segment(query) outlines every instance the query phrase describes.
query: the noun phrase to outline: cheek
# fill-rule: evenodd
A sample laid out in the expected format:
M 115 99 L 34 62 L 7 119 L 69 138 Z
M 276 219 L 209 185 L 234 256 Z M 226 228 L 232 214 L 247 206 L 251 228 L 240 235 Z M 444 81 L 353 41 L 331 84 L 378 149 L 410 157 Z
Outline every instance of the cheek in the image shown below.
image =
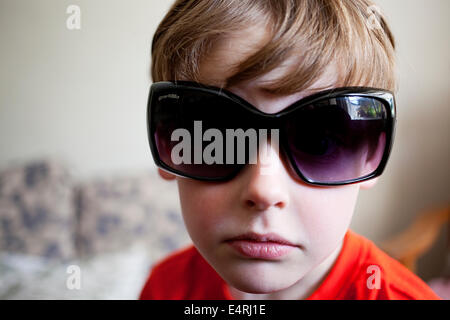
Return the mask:
M 202 244 L 212 243 L 212 239 L 218 234 L 224 223 L 224 216 L 228 210 L 228 202 L 227 193 L 223 193 L 223 189 L 219 186 L 203 182 L 180 178 L 178 181 L 178 186 L 183 217 L 187 229 L 194 243 L 202 246 Z
M 302 208 L 299 212 L 303 212 L 302 219 L 303 227 L 308 239 L 309 247 L 317 253 L 333 250 L 345 234 L 350 224 L 356 202 L 359 189 L 359 185 L 349 185 L 340 187 L 316 189 L 311 189 L 305 201 L 301 204 Z

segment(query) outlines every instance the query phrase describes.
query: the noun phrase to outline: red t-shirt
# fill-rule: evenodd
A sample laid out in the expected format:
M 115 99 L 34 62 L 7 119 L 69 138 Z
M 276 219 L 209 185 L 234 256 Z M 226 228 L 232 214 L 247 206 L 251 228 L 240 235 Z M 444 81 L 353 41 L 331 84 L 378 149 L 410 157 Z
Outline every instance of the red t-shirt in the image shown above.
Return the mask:
M 400 300 L 407 299 L 440 299 L 423 281 L 398 262 L 380 250 L 369 240 L 349 230 L 345 236 L 341 252 L 330 272 L 319 286 L 307 299 L 313 300 L 358 299 L 366 300 L 379 299 L 392 299 Z M 189 300 L 226 300 L 233 299 L 225 282 L 205 260 L 194 247 L 190 246 L 171 255 L 155 266 L 152 271 L 140 295 L 140 299 Z M 376 282 L 376 272 L 379 276 L 380 281 Z

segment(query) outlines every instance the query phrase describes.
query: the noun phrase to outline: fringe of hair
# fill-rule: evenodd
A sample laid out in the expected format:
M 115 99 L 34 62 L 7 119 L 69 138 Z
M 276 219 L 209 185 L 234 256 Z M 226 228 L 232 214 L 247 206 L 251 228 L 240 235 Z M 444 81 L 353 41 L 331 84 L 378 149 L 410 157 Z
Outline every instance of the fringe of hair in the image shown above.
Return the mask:
M 217 42 L 251 25 L 263 25 L 269 28 L 270 38 L 260 49 L 238 65 L 234 74 L 227 79 L 227 86 L 258 77 L 276 68 L 289 59 L 296 59 L 288 73 L 270 84 L 270 91 L 279 94 L 288 94 L 305 90 L 320 77 L 331 63 L 335 63 L 338 68 L 338 86 L 365 86 L 381 88 L 393 91 L 397 90 L 395 54 L 395 42 L 385 18 L 377 6 L 368 0 L 195 0 L 177 0 L 160 24 L 154 36 L 152 46 L 152 63 L 151 72 L 153 81 L 188 79 L 198 82 L 201 61 L 212 51 Z

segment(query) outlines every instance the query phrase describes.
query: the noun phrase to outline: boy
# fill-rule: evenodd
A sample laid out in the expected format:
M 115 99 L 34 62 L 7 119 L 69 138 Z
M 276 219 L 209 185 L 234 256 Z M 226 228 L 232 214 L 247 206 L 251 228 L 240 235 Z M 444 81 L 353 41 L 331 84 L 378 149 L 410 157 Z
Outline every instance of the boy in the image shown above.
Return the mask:
M 175 253 L 154 267 L 141 294 L 140 299 L 439 299 L 420 279 L 382 252 L 371 242 L 348 230 L 359 190 L 372 187 L 385 166 L 393 139 L 395 122 L 395 105 L 392 93 L 395 89 L 394 40 L 385 21 L 367 0 L 178 0 L 164 18 L 154 36 L 152 50 L 152 76 L 154 81 L 149 98 L 149 140 L 154 159 L 163 178 L 177 180 L 183 217 L 194 246 Z M 255 163 L 255 149 L 251 146 L 257 133 L 259 154 Z M 240 138 L 247 143 L 244 148 L 231 144 Z

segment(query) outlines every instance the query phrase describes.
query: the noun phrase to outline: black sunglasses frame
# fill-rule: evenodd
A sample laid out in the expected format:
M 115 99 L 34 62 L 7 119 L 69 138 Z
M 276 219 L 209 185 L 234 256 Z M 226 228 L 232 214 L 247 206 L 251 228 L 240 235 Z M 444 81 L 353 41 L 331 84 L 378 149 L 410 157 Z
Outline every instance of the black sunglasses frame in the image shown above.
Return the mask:
M 283 134 L 280 134 L 280 147 L 288 157 L 290 166 L 301 180 L 308 184 L 316 186 L 337 186 L 357 183 L 371 179 L 381 175 L 385 168 L 392 149 L 394 139 L 396 123 L 397 119 L 396 114 L 396 106 L 394 94 L 390 91 L 378 88 L 351 86 L 353 87 L 341 87 L 324 90 L 300 99 L 278 113 L 272 114 L 264 113 L 239 96 L 225 89 L 189 81 L 164 81 L 153 83 L 150 88 L 147 109 L 147 130 L 150 149 L 156 166 L 175 175 L 202 181 L 211 181 L 220 182 L 227 181 L 235 177 L 245 165 L 236 165 L 236 170 L 228 176 L 216 178 L 206 177 L 201 177 L 187 174 L 170 167 L 161 160 L 156 146 L 155 135 L 155 126 L 153 120 L 153 106 L 158 96 L 176 93 L 177 90 L 186 90 L 202 92 L 210 94 L 214 94 L 222 98 L 228 99 L 232 103 L 236 103 L 242 107 L 258 116 L 263 121 L 280 121 L 281 118 L 297 109 L 320 100 L 333 98 L 354 96 L 363 97 L 369 97 L 377 100 L 385 105 L 387 112 L 387 121 L 388 121 L 385 147 L 381 161 L 377 168 L 371 173 L 365 176 L 359 178 L 335 182 L 323 182 L 311 180 L 303 175 L 296 165 Z

